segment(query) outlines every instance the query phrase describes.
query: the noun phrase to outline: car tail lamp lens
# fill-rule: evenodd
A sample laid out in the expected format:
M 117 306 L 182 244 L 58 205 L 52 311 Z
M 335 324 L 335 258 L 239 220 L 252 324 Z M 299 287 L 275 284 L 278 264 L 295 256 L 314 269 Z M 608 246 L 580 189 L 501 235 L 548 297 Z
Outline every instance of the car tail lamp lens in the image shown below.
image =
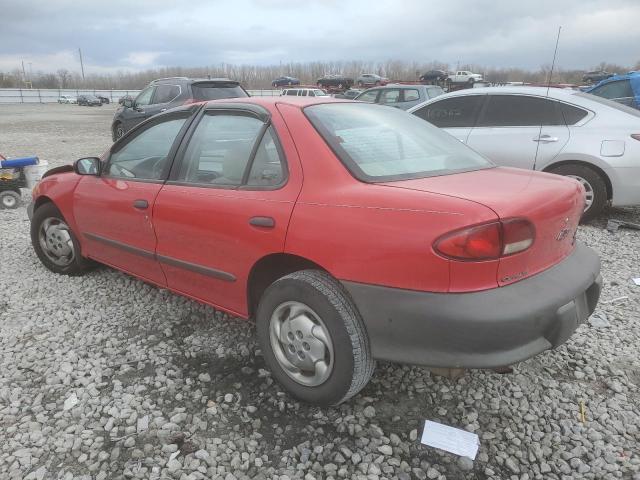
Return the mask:
M 491 260 L 521 252 L 529 248 L 534 243 L 535 233 L 533 225 L 526 219 L 512 219 L 501 222 L 494 222 L 453 231 L 439 238 L 434 245 L 434 249 L 440 254 L 451 259 L 467 261 L 474 261 Z
M 631 134 L 631 137 L 636 140 L 640 141 L 640 134 Z

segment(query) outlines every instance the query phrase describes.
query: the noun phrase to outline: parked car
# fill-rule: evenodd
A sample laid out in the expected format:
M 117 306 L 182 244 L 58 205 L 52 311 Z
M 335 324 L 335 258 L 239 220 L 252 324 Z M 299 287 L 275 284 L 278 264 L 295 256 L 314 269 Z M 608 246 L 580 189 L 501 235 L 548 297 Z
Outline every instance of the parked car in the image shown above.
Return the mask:
M 325 89 L 337 89 L 342 90 L 351 88 L 354 82 L 352 78 L 341 75 L 328 75 L 317 79 L 316 83 L 318 88 Z
M 469 71 L 457 71 L 456 73 L 447 77 L 446 82 L 450 84 L 461 84 L 465 83 L 472 84 L 476 82 L 483 82 L 483 76 Z
M 283 76 L 276 79 L 272 81 L 272 86 L 275 87 L 289 86 L 296 85 L 300 85 L 300 80 L 294 77 L 287 76 Z
M 356 97 L 365 90 L 362 89 L 350 89 L 340 93 L 334 94 L 334 98 L 341 99 L 348 99 L 352 100 L 356 98 Z
M 77 98 L 72 96 L 66 95 L 60 95 L 60 96 L 57 101 L 60 104 L 77 104 Z
M 289 88 L 281 91 L 281 96 L 299 96 L 322 97 L 329 97 L 329 94 L 323 90 L 319 89 L 311 88 Z
M 113 140 L 117 140 L 123 136 L 136 125 L 156 114 L 180 105 L 210 100 L 243 97 L 249 96 L 245 89 L 238 82 L 224 78 L 204 79 L 195 79 L 184 77 L 171 77 L 154 80 L 142 90 L 133 101 L 125 97 L 121 106 L 115 112 L 111 128 Z
M 79 95 L 77 98 L 77 104 L 80 106 L 102 106 L 102 102 L 96 96 L 92 95 Z
M 419 77 L 419 80 L 423 82 L 438 82 L 445 81 L 448 76 L 448 72 L 441 70 L 429 70 Z
M 591 71 L 585 73 L 582 78 L 583 82 L 595 84 L 600 82 L 615 75 L 615 74 L 604 71 Z
M 356 80 L 356 84 L 360 87 L 365 87 L 386 85 L 389 81 L 388 79 L 377 74 L 373 74 L 363 73 Z
M 110 100 L 108 97 L 101 95 L 96 95 L 96 97 L 100 100 L 102 104 L 110 104 Z
M 537 172 L 499 168 L 452 137 L 405 112 L 376 105 L 321 98 L 239 98 L 179 107 L 148 119 L 115 144 L 100 158 L 86 158 L 47 174 L 35 189 L 29 210 L 33 248 L 45 267 L 59 274 L 80 275 L 94 260 L 243 318 L 254 318 L 262 354 L 275 379 L 296 398 L 318 404 L 337 404 L 360 392 L 373 373 L 375 359 L 439 367 L 484 368 L 510 365 L 562 344 L 595 309 L 601 284 L 599 256 L 574 238 L 584 202 L 584 188 L 572 179 Z
M 356 100 L 372 103 L 377 103 L 398 108 L 404 110 L 408 109 L 427 100 L 443 94 L 444 92 L 442 88 L 438 86 L 426 85 L 405 85 L 391 84 L 383 87 L 374 88 L 367 90 L 355 97 Z
M 573 90 L 539 87 L 492 87 L 465 90 L 447 94 L 413 108 L 410 112 L 443 129 L 499 165 L 550 172 L 575 178 L 586 188 L 585 220 L 591 219 L 600 213 L 607 203 L 617 206 L 640 205 L 640 112 L 611 101 Z
M 640 72 L 631 72 L 624 75 L 619 75 L 613 76 L 602 81 L 596 85 L 590 88 L 585 90 L 585 92 L 623 104 L 640 110 Z

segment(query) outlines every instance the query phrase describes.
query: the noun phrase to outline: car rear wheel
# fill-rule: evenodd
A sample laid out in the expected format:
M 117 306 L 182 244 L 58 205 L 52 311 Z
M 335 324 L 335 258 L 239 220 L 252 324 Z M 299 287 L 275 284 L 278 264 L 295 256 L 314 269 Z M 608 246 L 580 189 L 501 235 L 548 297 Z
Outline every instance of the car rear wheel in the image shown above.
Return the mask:
M 0 194 L 0 204 L 3 208 L 8 209 L 15 209 L 20 205 L 21 196 L 17 192 L 11 191 L 2 191 Z
M 549 171 L 553 173 L 573 178 L 581 183 L 585 189 L 586 195 L 586 203 L 584 212 L 582 218 L 582 222 L 590 221 L 602 212 L 608 200 L 607 190 L 605 182 L 601 175 L 588 166 L 575 164 L 563 165 Z
M 90 260 L 83 258 L 81 254 L 80 246 L 74 234 L 61 213 L 53 203 L 46 203 L 35 210 L 31 224 L 31 238 L 33 247 L 37 255 L 45 267 L 55 273 L 74 276 L 82 274 L 91 264 Z
M 256 315 L 257 333 L 264 357 L 276 380 L 293 396 L 305 402 L 321 405 L 337 405 L 357 394 L 369 381 L 375 366 L 364 325 L 354 304 L 339 282 L 325 272 L 314 270 L 303 270 L 282 277 L 267 288 L 260 301 Z

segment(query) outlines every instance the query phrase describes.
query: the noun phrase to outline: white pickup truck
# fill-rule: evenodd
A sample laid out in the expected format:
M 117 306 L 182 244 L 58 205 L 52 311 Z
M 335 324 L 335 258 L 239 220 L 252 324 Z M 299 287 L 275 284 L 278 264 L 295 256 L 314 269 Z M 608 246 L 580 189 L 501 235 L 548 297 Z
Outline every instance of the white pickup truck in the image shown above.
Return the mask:
M 481 74 L 477 74 L 469 71 L 458 71 L 454 74 L 450 75 L 447 79 L 447 83 L 461 84 L 462 83 L 468 83 L 470 84 L 483 81 L 483 77 Z

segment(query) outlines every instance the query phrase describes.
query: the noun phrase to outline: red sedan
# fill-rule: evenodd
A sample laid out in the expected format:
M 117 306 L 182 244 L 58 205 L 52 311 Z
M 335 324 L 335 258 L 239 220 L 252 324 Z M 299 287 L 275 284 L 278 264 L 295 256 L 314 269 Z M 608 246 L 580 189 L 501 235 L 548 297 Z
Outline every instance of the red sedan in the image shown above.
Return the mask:
M 151 118 L 124 136 L 101 158 L 85 158 L 47 173 L 35 190 L 30 211 L 33 247 L 44 265 L 55 273 L 77 275 L 95 261 L 244 318 L 255 318 L 264 359 L 279 382 L 297 398 L 320 404 L 338 404 L 362 390 L 373 373 L 375 359 L 439 367 L 485 368 L 510 365 L 562 344 L 595 309 L 601 287 L 599 256 L 574 238 L 585 200 L 580 183 L 557 175 L 497 167 L 447 134 L 402 111 L 376 105 L 326 99 L 278 97 L 233 99 L 180 107 Z

